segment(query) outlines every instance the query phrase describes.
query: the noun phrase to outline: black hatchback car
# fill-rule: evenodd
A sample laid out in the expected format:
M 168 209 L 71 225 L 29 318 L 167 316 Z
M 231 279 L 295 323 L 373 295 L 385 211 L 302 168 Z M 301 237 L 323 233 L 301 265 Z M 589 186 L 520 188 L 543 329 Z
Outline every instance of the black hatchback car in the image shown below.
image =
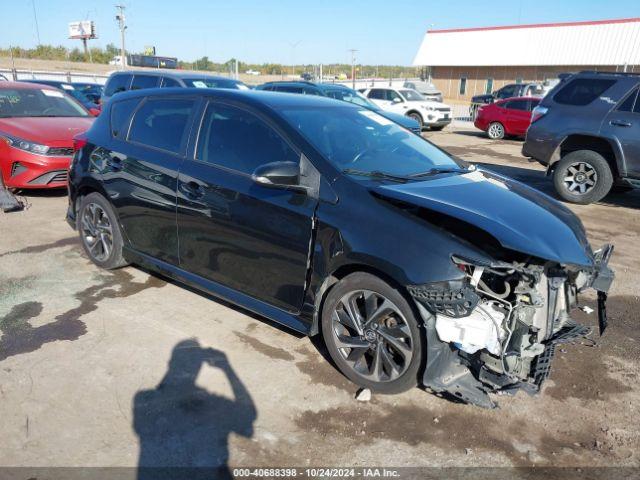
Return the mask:
M 613 276 L 607 265 L 612 247 L 592 252 L 579 219 L 551 198 L 520 183 L 468 165 L 370 110 L 322 97 L 233 90 L 159 89 L 124 93 L 111 100 L 86 135 L 77 139 L 78 148 L 70 169 L 68 221 L 78 231 L 84 250 L 97 266 L 111 269 L 134 262 L 258 313 L 308 335 L 320 333 L 339 369 L 353 382 L 386 393 L 398 392 L 419 384 L 486 407 L 494 405 L 487 392 L 522 387 L 535 392 L 547 375 L 554 344 L 586 333 L 586 328 L 572 322 L 568 314 L 585 288 L 600 290 L 601 326 L 605 326 L 605 297 Z

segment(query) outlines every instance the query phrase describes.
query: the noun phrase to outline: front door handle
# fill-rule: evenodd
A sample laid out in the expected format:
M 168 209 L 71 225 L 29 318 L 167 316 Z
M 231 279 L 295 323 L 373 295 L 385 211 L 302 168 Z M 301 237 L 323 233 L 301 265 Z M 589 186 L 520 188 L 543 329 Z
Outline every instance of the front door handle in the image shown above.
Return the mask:
M 610 123 L 610 125 L 615 126 L 625 127 L 629 127 L 632 125 L 631 122 L 624 121 L 620 120 L 611 120 Z
M 198 199 L 204 196 L 205 191 L 202 185 L 194 181 L 189 181 L 191 182 L 181 183 L 180 188 L 183 193 L 189 198 L 194 199 Z

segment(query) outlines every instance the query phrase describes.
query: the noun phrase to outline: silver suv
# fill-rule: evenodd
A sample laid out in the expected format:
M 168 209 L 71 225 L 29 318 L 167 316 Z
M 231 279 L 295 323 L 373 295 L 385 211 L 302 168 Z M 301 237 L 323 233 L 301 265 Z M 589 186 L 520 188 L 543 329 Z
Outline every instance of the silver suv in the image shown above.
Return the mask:
M 560 197 L 569 202 L 584 204 L 599 201 L 613 189 L 617 191 L 628 191 L 640 185 L 640 74 L 582 72 L 564 78 L 542 101 L 532 112 L 532 123 L 528 130 L 522 153 L 546 166 Z

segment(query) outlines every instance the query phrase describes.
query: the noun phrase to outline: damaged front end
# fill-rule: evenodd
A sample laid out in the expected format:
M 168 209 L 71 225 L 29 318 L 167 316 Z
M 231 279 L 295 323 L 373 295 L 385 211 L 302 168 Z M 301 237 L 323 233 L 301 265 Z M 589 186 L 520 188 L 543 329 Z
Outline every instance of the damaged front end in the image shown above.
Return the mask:
M 549 376 L 555 345 L 588 335 L 591 329 L 575 322 L 570 315 L 572 309 L 578 307 L 578 294 L 588 288 L 598 290 L 598 309 L 600 333 L 606 328 L 606 294 L 613 279 L 613 273 L 607 266 L 614 247 L 607 245 L 595 253 L 593 267 L 563 265 L 550 261 L 497 261 L 485 264 L 455 256 L 451 259 L 465 275 L 461 280 L 409 286 L 408 290 L 416 302 L 425 320 L 427 347 L 427 363 L 423 378 L 424 385 L 435 392 L 449 394 L 463 401 L 488 408 L 496 407 L 487 393 L 492 392 L 511 393 L 520 388 L 530 393 L 538 392 L 544 380 Z

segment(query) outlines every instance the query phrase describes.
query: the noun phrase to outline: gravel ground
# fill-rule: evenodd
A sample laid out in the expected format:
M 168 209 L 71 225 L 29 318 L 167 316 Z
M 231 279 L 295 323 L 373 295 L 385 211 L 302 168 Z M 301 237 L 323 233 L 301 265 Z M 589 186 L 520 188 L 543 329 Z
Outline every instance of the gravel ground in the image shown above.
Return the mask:
M 83 254 L 76 237 L 64 220 L 66 197 L 60 192 L 27 195 L 29 207 L 25 212 L 0 215 L 0 436 L 0 466 L 114 466 L 161 465 L 189 461 L 205 465 L 228 463 L 233 466 L 379 465 L 400 466 L 640 466 L 639 401 L 640 343 L 637 329 L 640 215 L 640 192 L 610 197 L 593 206 L 570 206 L 584 222 L 593 245 L 612 242 L 617 246 L 611 263 L 618 274 L 609 301 L 610 326 L 604 337 L 559 348 L 549 382 L 540 396 L 497 397 L 500 408 L 492 411 L 450 402 L 418 389 L 396 396 L 375 396 L 366 404 L 354 400 L 355 388 L 328 363 L 319 344 L 234 307 L 133 267 L 113 272 L 98 271 Z M 493 142 L 471 131 L 464 130 L 424 134 L 430 139 L 462 158 L 483 164 L 553 194 L 543 169 L 520 157 L 521 141 Z M 596 318 L 580 314 L 584 323 L 595 324 Z M 173 440 L 159 441 L 161 432 Z M 594 306 L 593 295 L 585 303 Z

